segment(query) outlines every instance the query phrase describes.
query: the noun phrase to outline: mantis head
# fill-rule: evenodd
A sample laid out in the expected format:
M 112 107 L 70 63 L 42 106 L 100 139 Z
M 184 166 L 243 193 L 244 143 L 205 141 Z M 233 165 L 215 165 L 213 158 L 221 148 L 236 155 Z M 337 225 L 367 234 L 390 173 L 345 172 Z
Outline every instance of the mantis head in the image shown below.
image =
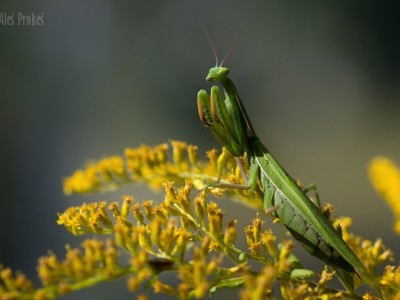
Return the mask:
M 208 75 L 206 77 L 206 81 L 210 82 L 213 81 L 219 81 L 222 79 L 226 78 L 229 72 L 229 69 L 225 67 L 217 66 L 218 67 L 214 67 L 210 68 Z

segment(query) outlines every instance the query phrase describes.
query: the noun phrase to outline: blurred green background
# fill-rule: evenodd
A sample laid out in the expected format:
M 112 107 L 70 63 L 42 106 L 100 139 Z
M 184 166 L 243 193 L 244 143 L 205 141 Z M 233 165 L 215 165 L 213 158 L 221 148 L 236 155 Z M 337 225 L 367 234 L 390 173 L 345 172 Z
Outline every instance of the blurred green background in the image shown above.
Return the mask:
M 188 0 L 172 1 L 21 1 L 1 0 L 0 13 L 44 14 L 44 25 L 33 27 L 0 25 L 0 142 L 0 262 L 34 277 L 37 258 L 51 249 L 60 256 L 64 255 L 65 242 L 77 247 L 82 239 L 70 236 L 62 227 L 56 225 L 57 213 L 72 205 L 101 200 L 118 200 L 122 194 L 131 194 L 139 201 L 150 198 L 161 201 L 162 194 L 152 194 L 146 186 L 127 186 L 113 193 L 86 197 L 64 197 L 61 186 L 62 179 L 89 160 L 122 153 L 125 146 L 137 146 L 142 143 L 154 145 L 174 138 L 199 145 L 201 153 L 218 144 L 197 118 L 196 93 L 201 88 L 210 88 L 203 78 L 214 63 L 212 52 L 198 23 L 205 23 L 221 58 L 244 27 L 246 31 L 224 65 L 228 67 L 260 137 L 290 174 L 304 183 L 317 183 L 322 201 L 334 203 L 336 216 L 345 215 L 353 217 L 353 232 L 373 240 L 379 237 L 400 257 L 399 237 L 393 234 L 391 212 L 373 190 L 367 176 L 367 163 L 376 154 L 385 154 L 400 162 L 399 117 L 399 81 L 400 69 L 399 8 L 396 1 L 192 1 Z M 132 295 L 125 291 L 125 279 L 65 297 L 69 299 L 130 299 Z M 244 225 L 256 212 L 222 199 L 220 203 L 227 212 L 226 218 L 237 218 Z M 306 266 L 311 267 L 318 261 L 296 248 Z M 268 218 L 266 226 L 272 226 Z

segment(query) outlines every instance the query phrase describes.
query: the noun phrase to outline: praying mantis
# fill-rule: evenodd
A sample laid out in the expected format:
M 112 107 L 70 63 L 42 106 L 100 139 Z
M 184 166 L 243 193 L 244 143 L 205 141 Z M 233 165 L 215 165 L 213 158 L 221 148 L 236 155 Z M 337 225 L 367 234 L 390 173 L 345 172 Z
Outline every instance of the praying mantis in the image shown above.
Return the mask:
M 224 89 L 224 98 L 218 86 L 214 85 L 211 89 L 210 95 L 204 90 L 200 90 L 197 95 L 197 102 L 200 119 L 216 138 L 234 157 L 238 158 L 246 153 L 250 167 L 248 176 L 244 179 L 248 184 L 238 185 L 215 184 L 214 186 L 223 186 L 229 188 L 251 189 L 259 182 L 263 193 L 265 210 L 280 220 L 296 240 L 311 254 L 336 269 L 340 269 L 346 274 L 356 273 L 360 276 L 367 275 L 367 270 L 363 264 L 342 238 L 341 234 L 332 225 L 328 219 L 310 199 L 262 143 L 256 134 L 237 90 L 232 80 L 228 77 L 229 69 L 217 64 L 210 69 L 206 78 L 206 82 L 218 82 Z

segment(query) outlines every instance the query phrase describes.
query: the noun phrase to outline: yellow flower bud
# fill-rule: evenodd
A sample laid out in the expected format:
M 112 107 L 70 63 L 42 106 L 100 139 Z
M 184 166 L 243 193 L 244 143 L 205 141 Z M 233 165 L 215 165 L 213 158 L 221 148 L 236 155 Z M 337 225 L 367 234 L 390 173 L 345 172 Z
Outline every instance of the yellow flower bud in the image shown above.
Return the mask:
M 147 200 L 142 203 L 142 206 L 143 208 L 147 219 L 151 221 L 154 217 L 153 212 L 153 207 L 152 205 L 153 201 L 151 200 Z
M 136 220 L 139 225 L 143 225 L 145 224 L 144 220 L 144 216 L 141 210 L 140 211 L 140 207 L 139 203 L 134 203 L 132 207 L 133 214 Z
M 148 235 L 146 226 L 137 226 L 139 227 L 135 227 L 134 230 L 138 235 L 139 239 L 139 246 L 145 250 L 148 251 L 152 251 L 152 244 L 149 235 Z
M 191 165 L 197 168 L 199 168 L 198 165 L 199 158 L 198 153 L 198 147 L 193 145 L 188 145 L 187 149 L 188 151 L 188 158 Z
M 194 200 L 194 209 L 196 216 L 200 218 L 201 219 L 203 219 L 205 214 L 205 195 L 204 190 L 196 196 Z
M 172 148 L 173 154 L 173 162 L 180 168 L 182 168 L 186 162 L 185 157 L 186 144 L 185 142 L 175 141 L 171 141 Z
M 133 201 L 133 197 L 125 195 L 124 197 L 123 195 L 123 202 L 121 210 L 121 215 L 124 219 L 125 218 L 129 215 L 130 205 L 134 200 Z
M 173 295 L 175 294 L 175 290 L 174 287 L 171 286 L 160 281 L 161 280 L 156 280 L 152 285 L 155 293 L 162 293 L 168 295 Z
M 227 247 L 228 246 L 235 244 L 236 238 L 237 238 L 237 234 L 235 226 L 237 222 L 236 220 L 231 220 L 225 230 L 223 238 L 224 239 L 224 243 Z

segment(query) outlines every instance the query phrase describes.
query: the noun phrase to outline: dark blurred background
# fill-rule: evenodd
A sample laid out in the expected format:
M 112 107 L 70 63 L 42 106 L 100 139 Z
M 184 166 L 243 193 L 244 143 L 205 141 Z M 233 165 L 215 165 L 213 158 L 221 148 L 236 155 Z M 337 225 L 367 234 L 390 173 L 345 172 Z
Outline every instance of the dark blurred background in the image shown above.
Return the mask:
M 44 26 L 0 25 L 0 140 L 0 263 L 21 270 L 34 279 L 37 258 L 51 249 L 60 256 L 64 255 L 64 244 L 79 245 L 82 239 L 73 237 L 56 224 L 57 214 L 69 206 L 91 201 L 120 199 L 121 195 L 129 193 L 139 200 L 151 198 L 162 201 L 162 194 L 153 194 L 146 186 L 127 186 L 113 193 L 86 197 L 78 196 L 64 197 L 61 186 L 62 179 L 89 160 L 122 153 L 125 146 L 137 146 L 142 143 L 154 145 L 174 138 L 199 145 L 201 152 L 219 145 L 198 120 L 195 97 L 200 88 L 210 88 L 203 78 L 214 63 L 213 54 L 198 23 L 205 23 L 221 58 L 244 27 L 246 31 L 224 65 L 228 67 L 261 139 L 293 177 L 317 184 L 323 202 L 333 202 L 337 214 L 353 217 L 353 232 L 373 240 L 379 237 L 400 257 L 399 238 L 392 233 L 392 213 L 373 190 L 367 176 L 367 166 L 370 159 L 377 154 L 384 154 L 400 162 L 399 117 L 399 81 L 400 69 L 399 8 L 396 1 L 189 1 L 21 1 L 1 0 L 0 13 L 14 14 L 16 24 L 17 13 L 43 15 Z M 70 299 L 131 299 L 123 280 L 64 297 Z M 228 201 L 220 200 L 228 218 L 237 218 L 245 225 L 255 212 Z M 317 261 L 297 248 L 307 266 L 312 267 Z

